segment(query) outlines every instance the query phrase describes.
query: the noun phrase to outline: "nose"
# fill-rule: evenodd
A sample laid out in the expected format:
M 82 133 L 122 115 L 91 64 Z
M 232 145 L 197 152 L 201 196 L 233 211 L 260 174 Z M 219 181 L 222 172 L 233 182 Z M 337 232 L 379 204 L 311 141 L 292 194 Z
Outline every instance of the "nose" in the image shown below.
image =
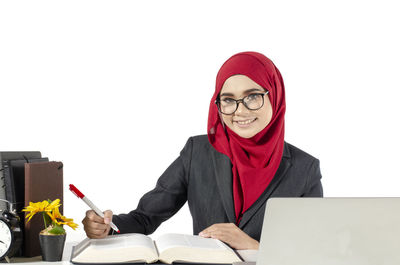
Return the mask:
M 238 107 L 235 113 L 238 114 L 246 113 L 250 111 L 244 106 L 243 102 L 239 102 L 238 105 Z

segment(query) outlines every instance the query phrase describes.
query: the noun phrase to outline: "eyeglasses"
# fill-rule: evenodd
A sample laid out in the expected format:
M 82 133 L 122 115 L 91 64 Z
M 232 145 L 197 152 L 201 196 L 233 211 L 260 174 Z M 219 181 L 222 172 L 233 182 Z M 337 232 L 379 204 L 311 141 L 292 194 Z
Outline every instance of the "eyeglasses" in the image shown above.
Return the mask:
M 257 110 L 261 108 L 264 104 L 264 96 L 270 92 L 268 91 L 264 92 L 266 93 L 253 93 L 241 99 L 236 100 L 232 98 L 226 97 L 225 97 L 221 99 L 219 98 L 215 100 L 215 104 L 216 104 L 220 113 L 227 115 L 232 115 L 236 111 L 238 107 L 240 102 L 242 102 L 245 107 L 250 110 Z

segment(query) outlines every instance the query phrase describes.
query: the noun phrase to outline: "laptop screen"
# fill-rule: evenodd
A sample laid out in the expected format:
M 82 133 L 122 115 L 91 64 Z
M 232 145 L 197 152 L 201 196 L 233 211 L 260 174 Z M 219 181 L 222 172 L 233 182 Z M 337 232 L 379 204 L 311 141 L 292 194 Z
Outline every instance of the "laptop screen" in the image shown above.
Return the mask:
M 384 265 L 400 264 L 400 198 L 270 198 L 267 202 L 257 261 L 257 265 L 350 265 Z

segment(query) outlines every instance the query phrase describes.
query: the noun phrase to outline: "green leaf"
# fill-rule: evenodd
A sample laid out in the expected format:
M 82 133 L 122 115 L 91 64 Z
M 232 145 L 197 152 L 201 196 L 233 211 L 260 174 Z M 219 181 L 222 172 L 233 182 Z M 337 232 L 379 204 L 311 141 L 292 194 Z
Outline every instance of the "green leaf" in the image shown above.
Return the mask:
M 61 226 L 57 224 L 54 224 L 54 226 L 51 230 L 47 231 L 52 234 L 60 235 L 61 234 L 65 234 L 65 229 Z

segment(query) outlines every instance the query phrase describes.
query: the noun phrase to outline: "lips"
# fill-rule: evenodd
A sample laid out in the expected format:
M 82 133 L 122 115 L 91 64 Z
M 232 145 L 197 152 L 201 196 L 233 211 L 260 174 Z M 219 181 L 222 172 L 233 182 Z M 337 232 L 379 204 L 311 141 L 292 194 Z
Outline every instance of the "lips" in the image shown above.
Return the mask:
M 251 118 L 253 119 L 238 120 L 233 122 L 235 123 L 240 127 L 246 127 L 248 126 L 256 120 L 258 118 Z

